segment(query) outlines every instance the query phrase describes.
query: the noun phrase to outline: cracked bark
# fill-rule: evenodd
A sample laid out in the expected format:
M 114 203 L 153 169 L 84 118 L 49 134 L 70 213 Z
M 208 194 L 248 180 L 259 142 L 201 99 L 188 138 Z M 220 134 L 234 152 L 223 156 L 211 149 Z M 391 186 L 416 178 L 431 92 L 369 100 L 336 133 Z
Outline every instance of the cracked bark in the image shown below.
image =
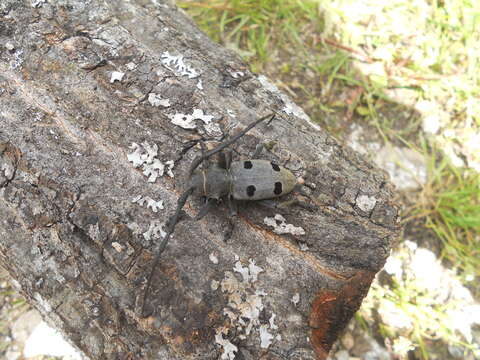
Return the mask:
M 219 328 L 227 329 L 223 337 L 238 347 L 237 359 L 323 359 L 337 337 L 361 303 L 376 272 L 384 265 L 393 238 L 399 233 L 398 216 L 391 186 L 382 172 L 314 126 L 273 87 L 249 72 L 238 57 L 208 40 L 183 13 L 167 2 L 130 1 L 120 2 L 67 0 L 33 6 L 30 1 L 6 0 L 0 6 L 0 259 L 26 297 L 90 359 L 148 358 L 171 359 L 218 359 L 224 350 L 214 341 Z M 214 139 L 222 135 L 199 125 L 192 131 L 172 125 L 169 116 L 176 113 L 191 114 L 196 108 L 213 117 L 223 131 L 239 129 L 261 116 L 275 110 L 281 117 L 269 126 L 259 125 L 234 146 L 243 157 L 252 154 L 259 140 L 275 145 L 262 157 L 280 162 L 313 185 L 307 200 L 319 206 L 315 212 L 293 207 L 283 214 L 289 224 L 304 228 L 306 235 L 275 234 L 262 220 L 278 211 L 250 203 L 241 204 L 231 239 L 226 243 L 222 240 L 228 219 L 223 204 L 198 223 L 191 220 L 198 210 L 199 199 L 191 199 L 156 272 L 148 306 L 153 315 L 142 319 L 136 312 L 158 239 L 143 236 L 153 221 L 164 222 L 174 210 L 190 163 L 198 151 L 194 141 L 201 137 Z M 210 288 L 213 280 L 220 281 L 234 268 L 236 255 L 244 267 L 250 259 L 264 270 L 249 291 L 262 290 L 263 311 L 249 336 L 240 323 L 233 324 L 223 310 L 230 309 L 226 293 Z M 132 143 L 158 144 L 160 161 L 175 159 L 174 178 L 161 177 L 152 183 L 126 159 Z M 183 55 L 185 63 L 201 74 L 192 79 L 164 66 L 161 55 L 167 51 L 173 55 Z M 274 314 L 277 329 L 268 328 L 275 338 L 269 348 L 261 348 L 258 328 Z M 156 213 L 131 201 L 137 195 L 165 200 L 165 209 Z M 168 107 L 152 106 L 148 100 L 151 92 L 171 101 Z M 121 81 L 110 82 L 114 70 L 125 74 Z M 291 302 L 295 293 L 300 295 L 298 305 Z M 210 261 L 212 253 L 219 263 Z

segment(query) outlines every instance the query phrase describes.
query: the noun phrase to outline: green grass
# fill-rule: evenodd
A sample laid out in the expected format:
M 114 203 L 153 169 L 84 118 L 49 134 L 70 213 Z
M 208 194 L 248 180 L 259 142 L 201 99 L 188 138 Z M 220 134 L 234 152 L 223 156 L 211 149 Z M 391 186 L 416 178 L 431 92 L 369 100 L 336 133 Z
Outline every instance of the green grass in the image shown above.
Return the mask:
M 317 3 L 313 1 L 289 0 L 238 0 L 226 1 L 215 0 L 211 1 L 181 1 L 177 3 L 180 7 L 186 8 L 208 35 L 214 40 L 222 43 L 226 46 L 235 49 L 248 60 L 259 66 L 269 61 L 269 56 L 276 46 L 281 46 L 288 43 L 297 45 L 303 42 L 300 33 L 303 29 L 298 25 L 302 23 L 311 25 L 315 24 L 313 31 L 320 31 L 321 22 L 317 22 Z
M 449 263 L 458 269 L 464 277 L 472 279 L 480 279 L 480 174 L 471 170 L 462 170 L 453 166 L 447 159 L 437 160 L 433 152 L 430 157 L 429 172 L 429 181 L 423 188 L 418 201 L 415 205 L 414 216 L 424 218 L 427 227 L 433 230 L 443 245 L 441 249 L 443 258 L 447 259 Z

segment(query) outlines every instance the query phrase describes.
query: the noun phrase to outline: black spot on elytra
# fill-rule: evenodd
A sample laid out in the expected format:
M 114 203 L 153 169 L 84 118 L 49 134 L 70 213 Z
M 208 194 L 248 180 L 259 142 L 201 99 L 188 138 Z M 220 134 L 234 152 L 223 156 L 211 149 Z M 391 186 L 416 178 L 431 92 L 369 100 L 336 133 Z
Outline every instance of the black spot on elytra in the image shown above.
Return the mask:
M 247 185 L 246 191 L 248 196 L 250 197 L 254 196 L 256 189 L 257 188 L 253 185 L 249 185 L 248 187 Z
M 279 195 L 282 193 L 283 189 L 282 183 L 281 182 L 277 182 L 275 183 L 274 194 Z
M 274 171 L 280 171 L 280 167 L 276 164 L 273 162 L 271 162 L 271 165 Z
M 254 166 L 253 165 L 251 161 L 245 161 L 244 164 L 244 168 L 246 169 L 250 169 Z

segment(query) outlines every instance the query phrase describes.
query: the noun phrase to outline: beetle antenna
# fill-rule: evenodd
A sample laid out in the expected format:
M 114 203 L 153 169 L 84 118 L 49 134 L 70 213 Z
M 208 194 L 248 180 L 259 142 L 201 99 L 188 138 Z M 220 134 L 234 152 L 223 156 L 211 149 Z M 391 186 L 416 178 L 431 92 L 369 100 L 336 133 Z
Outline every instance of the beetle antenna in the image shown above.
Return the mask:
M 221 151 L 234 143 L 243 136 L 254 127 L 265 120 L 270 118 L 269 123 L 275 118 L 276 113 L 272 113 L 254 121 L 250 124 L 244 129 L 234 136 L 227 141 L 224 142 L 219 145 L 211 150 L 210 150 L 198 157 L 193 160 L 191 167 L 189 171 L 189 176 L 191 176 L 193 172 L 200 164 L 204 160 Z
M 188 198 L 193 192 L 196 189 L 192 186 L 185 191 L 180 197 L 177 202 L 177 207 L 175 212 L 170 218 L 167 223 L 167 229 L 165 237 L 162 240 L 159 246 L 149 275 L 147 281 L 145 291 L 143 297 L 143 302 L 141 312 L 142 316 L 144 315 L 146 300 L 148 296 L 150 289 L 154 271 L 158 264 L 162 254 L 165 249 L 179 219 L 181 211 L 186 202 Z

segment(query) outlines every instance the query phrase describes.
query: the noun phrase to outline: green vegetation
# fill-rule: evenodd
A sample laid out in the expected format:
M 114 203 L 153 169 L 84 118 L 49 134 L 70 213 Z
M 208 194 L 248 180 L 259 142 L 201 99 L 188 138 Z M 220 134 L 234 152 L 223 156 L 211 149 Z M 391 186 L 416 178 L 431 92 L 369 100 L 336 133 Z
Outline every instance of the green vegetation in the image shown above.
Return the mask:
M 439 162 L 435 162 L 435 156 L 431 155 L 429 181 L 424 187 L 416 207 L 416 215 L 426 219 L 426 226 L 434 231 L 443 244 L 442 251 L 442 256 L 461 271 L 462 276 L 472 279 L 480 277 L 480 174 L 470 170 L 460 170 L 454 167 L 445 159 Z
M 304 43 L 300 33 L 304 30 L 319 33 L 321 29 L 315 22 L 317 3 L 313 1 L 289 0 L 241 0 L 223 1 L 216 0 L 212 1 L 197 1 L 179 2 L 178 5 L 186 8 L 204 30 L 212 39 L 222 43 L 227 47 L 237 50 L 242 56 L 251 61 L 253 65 L 264 66 L 269 60 L 269 55 L 275 47 L 295 45 L 300 46 Z M 303 29 L 298 25 L 302 24 L 315 24 L 313 28 Z
M 351 123 L 358 123 L 369 130 L 375 141 L 417 148 L 426 159 L 428 178 L 418 193 L 404 193 L 407 226 L 417 226 L 415 233 L 434 234 L 432 248 L 440 253 L 444 262 L 478 297 L 480 273 L 480 98 L 480 5 L 476 0 L 393 0 L 388 2 L 375 0 L 220 0 L 198 1 L 181 1 L 177 4 L 187 10 L 210 37 L 237 52 L 250 64 L 252 70 L 267 74 L 315 120 L 338 137 L 347 136 Z M 360 316 L 362 324 L 377 329 L 398 356 L 404 356 L 413 348 L 422 359 L 429 358 L 438 342 L 474 351 L 471 345 L 452 329 L 444 314 L 455 304 L 439 302 L 435 295 L 405 274 L 381 286 L 376 282 Z M 381 322 L 368 312 L 375 307 L 394 309 L 411 320 L 411 331 L 403 331 Z

